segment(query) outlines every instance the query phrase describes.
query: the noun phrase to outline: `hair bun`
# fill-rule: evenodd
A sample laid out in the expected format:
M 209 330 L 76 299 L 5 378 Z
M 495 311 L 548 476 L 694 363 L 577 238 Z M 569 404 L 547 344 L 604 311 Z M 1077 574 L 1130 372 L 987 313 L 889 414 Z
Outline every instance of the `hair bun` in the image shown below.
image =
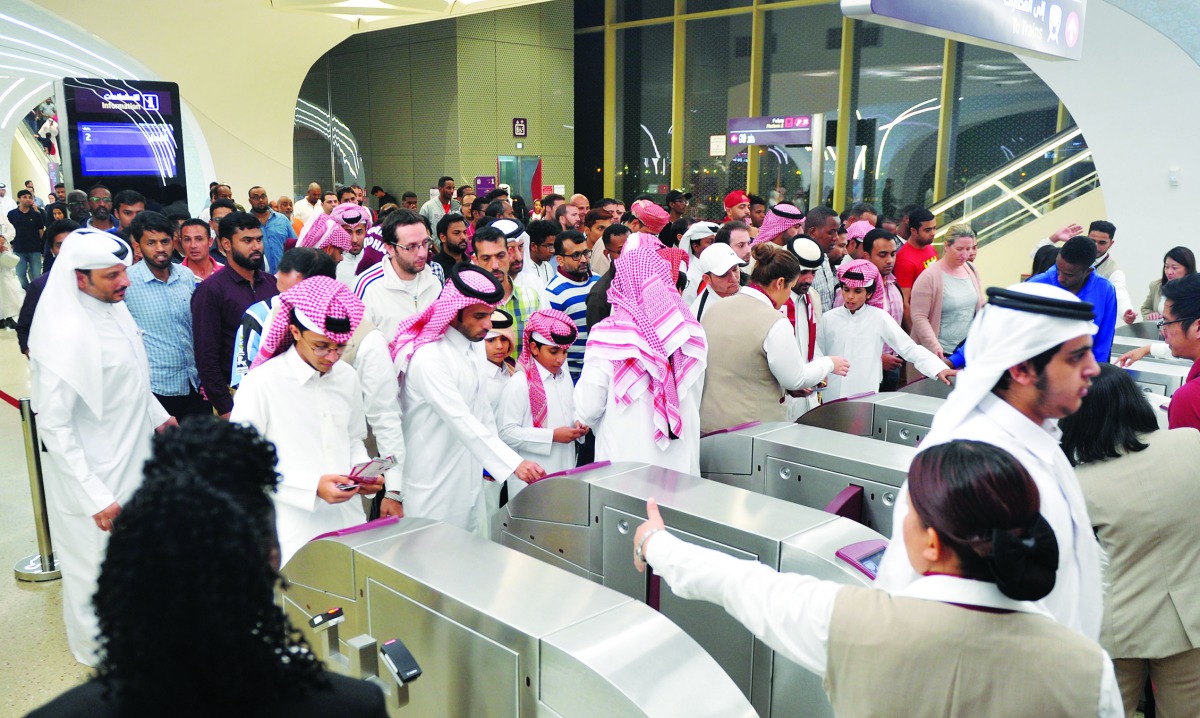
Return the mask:
M 1034 601 L 1046 597 L 1054 587 L 1059 558 L 1059 548 L 1053 529 L 1039 512 L 1031 525 L 1018 534 L 1015 530 L 993 530 L 992 535 L 992 549 L 987 561 L 998 587 L 1004 595 L 1015 600 Z
M 778 246 L 770 242 L 762 242 L 751 247 L 751 254 L 756 264 L 765 263 L 769 263 L 774 256 L 776 251 L 778 250 Z

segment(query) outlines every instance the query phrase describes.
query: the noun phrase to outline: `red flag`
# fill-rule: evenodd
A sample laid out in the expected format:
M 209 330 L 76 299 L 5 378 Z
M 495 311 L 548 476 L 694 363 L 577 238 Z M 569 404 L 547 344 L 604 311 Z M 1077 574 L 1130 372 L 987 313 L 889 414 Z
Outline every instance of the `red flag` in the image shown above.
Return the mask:
M 538 164 L 531 181 L 529 197 L 539 199 L 543 196 L 541 195 L 542 183 L 542 160 L 539 158 Z

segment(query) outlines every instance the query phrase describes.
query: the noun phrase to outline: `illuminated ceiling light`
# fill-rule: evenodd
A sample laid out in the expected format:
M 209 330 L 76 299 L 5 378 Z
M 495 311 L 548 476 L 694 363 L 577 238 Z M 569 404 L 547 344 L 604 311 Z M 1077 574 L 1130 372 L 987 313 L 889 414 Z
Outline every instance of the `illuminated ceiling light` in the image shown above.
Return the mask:
M 43 52 L 52 54 L 88 70 L 97 76 L 102 77 L 110 74 L 97 67 L 84 62 L 78 59 L 49 48 L 37 44 L 3 35 L 0 35 L 0 41 L 4 41 L 19 45 L 25 46 L 39 52 Z
M 116 69 L 130 79 L 139 79 L 137 75 L 120 65 L 82 46 L 55 34 L 7 15 L 0 13 L 0 20 L 5 20 L 13 24 L 55 40 L 78 50 Z M 39 48 L 68 59 L 75 59 L 44 48 Z M 99 72 L 101 76 L 110 74 L 106 72 Z M 79 62 L 78 63 L 87 67 L 86 63 Z
M 0 129 L 6 128 L 15 111 L 19 108 L 25 106 L 27 102 L 31 101 L 33 97 L 51 85 L 51 82 L 45 82 L 26 95 L 16 102 L 0 124 Z

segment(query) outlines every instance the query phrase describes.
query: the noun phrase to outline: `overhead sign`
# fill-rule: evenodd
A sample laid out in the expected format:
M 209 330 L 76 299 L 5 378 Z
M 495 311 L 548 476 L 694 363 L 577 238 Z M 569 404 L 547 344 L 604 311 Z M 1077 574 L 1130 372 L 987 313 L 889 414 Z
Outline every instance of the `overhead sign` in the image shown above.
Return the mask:
M 728 130 L 726 136 L 730 145 L 805 145 L 811 143 L 811 115 L 776 115 L 767 117 L 733 118 L 728 120 Z M 710 153 L 713 148 L 710 141 Z
M 711 135 L 710 140 L 709 155 L 713 157 L 722 157 L 727 153 L 726 136 L 724 135 Z
M 492 190 L 496 189 L 496 176 L 476 176 L 474 179 L 474 187 L 477 195 L 482 197 Z
M 1082 51 L 1083 27 L 1087 0 L 955 0 L 951 2 L 932 2 L 928 0 L 841 0 L 841 10 L 848 17 L 1010 51 L 1053 59 L 1079 59 Z
M 527 118 L 513 118 L 512 123 L 513 136 L 517 138 L 524 138 L 528 136 L 528 123 Z

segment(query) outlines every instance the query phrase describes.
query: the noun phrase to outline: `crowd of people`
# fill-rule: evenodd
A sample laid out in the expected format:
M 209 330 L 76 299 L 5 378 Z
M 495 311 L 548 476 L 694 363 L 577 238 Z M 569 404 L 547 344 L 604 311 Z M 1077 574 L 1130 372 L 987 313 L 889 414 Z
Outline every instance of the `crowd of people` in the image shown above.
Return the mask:
M 1016 531 L 1006 547 L 1019 553 L 1034 533 L 1064 556 L 1027 589 L 1022 578 L 997 581 L 986 550 L 968 540 L 969 517 L 950 515 L 951 488 L 918 489 L 917 471 L 897 502 L 896 531 L 877 584 L 909 596 L 929 569 L 1001 584 L 980 606 L 1010 612 L 1012 601 L 1042 599 L 1051 618 L 1091 643 L 1101 638 L 1100 548 L 1071 464 L 1110 455 L 1061 451 L 1053 423 L 1075 412 L 1111 352 L 1115 326 L 1138 319 L 1111 249 L 1117 228 L 1105 221 L 1066 227 L 1034 250 L 1045 270 L 1008 289 L 984 289 L 976 268 L 977 234 L 965 223 L 948 227 L 937 252 L 937 217 L 921 206 L 887 218 L 863 202 L 844 211 L 767 202 L 737 190 L 727 195 L 721 223 L 692 219 L 686 191 L 671 191 L 664 204 L 548 194 L 527 207 L 504 186 L 482 195 L 444 175 L 429 201 L 351 185 L 329 193 L 314 182 L 298 200 L 251 186 L 241 206 L 228 185 L 213 182 L 207 204 L 193 218 L 182 199 L 162 207 L 134 191 L 96 186 L 40 210 L 26 190 L 8 216 L 0 273 L 11 273 L 25 295 L 8 320 L 31 364 L 34 404 L 49 457 L 46 481 L 52 531 L 64 564 L 64 612 L 71 651 L 84 664 L 97 665 L 99 627 L 92 601 L 109 533 L 137 491 L 155 432 L 186 435 L 214 416 L 255 429 L 278 453 L 279 485 L 271 487 L 280 565 L 314 536 L 380 516 L 424 516 L 488 536 L 490 515 L 529 483 L 592 461 L 636 461 L 699 475 L 700 435 L 750 421 L 791 420 L 825 402 L 895 388 L 921 376 L 956 385 L 924 446 L 980 441 L 1003 452 L 929 455 L 930 472 L 952 465 L 966 478 L 1025 493 L 989 530 Z M 1146 350 L 1200 360 L 1200 284 L 1190 250 L 1169 251 L 1140 317 L 1159 321 L 1167 345 Z M 1171 404 L 1171 429 L 1200 430 L 1200 368 Z M 1098 647 L 1012 620 L 1013 628 L 1100 657 Z M 894 622 L 900 608 L 857 597 L 854 605 Z M 927 588 L 938 600 L 972 603 L 970 590 Z M 922 554 L 908 515 L 941 542 Z M 826 592 L 824 624 L 831 658 L 833 593 Z M 374 456 L 390 458 L 376 475 L 355 472 Z M 658 568 L 665 541 L 638 553 Z M 1125 704 L 1134 689 L 1136 664 L 1120 683 Z M 967 491 L 976 498 L 1003 490 L 989 484 Z M 1179 670 L 1195 678 L 1196 653 Z M 1108 683 L 1094 697 L 1104 716 Z M 973 460 L 991 468 L 969 476 Z M 1086 680 L 1110 674 L 1088 668 Z

